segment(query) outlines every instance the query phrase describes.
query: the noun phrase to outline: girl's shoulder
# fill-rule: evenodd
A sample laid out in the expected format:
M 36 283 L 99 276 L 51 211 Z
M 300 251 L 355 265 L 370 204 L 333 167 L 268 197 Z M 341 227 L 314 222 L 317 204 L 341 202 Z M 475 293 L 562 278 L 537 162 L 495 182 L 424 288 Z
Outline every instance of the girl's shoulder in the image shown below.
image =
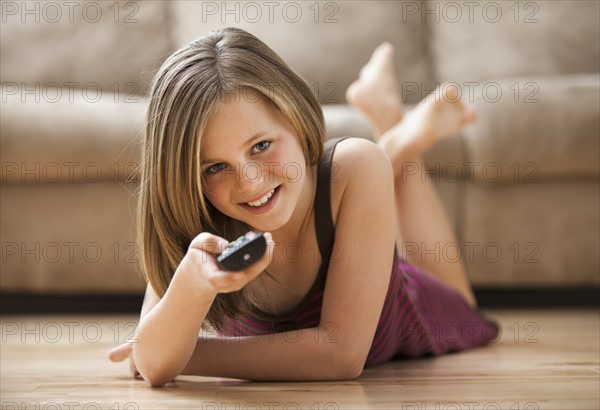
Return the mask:
M 369 156 L 373 155 L 387 156 L 381 147 L 375 142 L 369 139 L 358 137 L 345 137 L 336 143 L 336 148 L 334 152 L 334 158 L 336 155 L 340 159 L 346 159 L 350 155 L 369 155 Z M 330 141 L 325 142 L 329 143 Z
M 335 223 L 338 219 L 338 213 L 343 201 L 355 201 L 361 197 L 361 190 L 375 184 L 390 184 L 393 189 L 393 170 L 389 159 L 381 147 L 374 142 L 365 138 L 352 137 L 341 140 L 337 144 L 332 157 L 331 194 L 332 216 Z
M 333 153 L 332 164 L 332 190 L 346 187 L 348 183 L 358 180 L 369 182 L 373 182 L 377 179 L 379 172 L 385 172 L 392 169 L 391 164 L 389 159 L 381 147 L 373 141 L 364 138 L 354 137 L 349 137 L 338 142 Z

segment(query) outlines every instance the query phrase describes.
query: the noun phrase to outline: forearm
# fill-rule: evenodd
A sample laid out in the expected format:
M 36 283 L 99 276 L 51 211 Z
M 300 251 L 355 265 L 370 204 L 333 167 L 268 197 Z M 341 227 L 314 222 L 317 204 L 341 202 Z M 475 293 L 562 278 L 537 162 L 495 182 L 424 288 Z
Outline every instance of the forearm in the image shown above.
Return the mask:
M 142 312 L 142 317 L 136 337 L 137 341 L 133 347 L 133 356 L 138 370 L 144 379 L 154 385 L 159 385 L 167 382 L 180 373 L 187 363 L 194 350 L 201 325 L 207 314 L 216 295 L 209 293 L 201 295 L 194 294 L 189 288 L 189 283 L 186 279 L 187 272 L 181 266 L 175 274 L 167 291 L 161 300 L 148 312 Z
M 222 377 L 262 381 L 311 381 L 340 380 L 356 378 L 348 369 L 350 367 L 338 342 L 326 329 L 318 327 L 308 329 L 257 336 L 241 337 L 199 337 L 189 362 L 183 370 L 182 375 L 197 375 L 211 377 Z

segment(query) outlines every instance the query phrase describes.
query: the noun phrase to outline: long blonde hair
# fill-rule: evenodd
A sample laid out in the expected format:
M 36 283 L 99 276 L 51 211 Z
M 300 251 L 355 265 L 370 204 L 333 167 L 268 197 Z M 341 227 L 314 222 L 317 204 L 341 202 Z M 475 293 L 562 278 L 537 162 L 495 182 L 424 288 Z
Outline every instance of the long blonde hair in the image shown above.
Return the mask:
M 145 136 L 142 147 L 140 182 L 137 216 L 137 238 L 142 274 L 160 298 L 164 295 L 175 271 L 186 253 L 193 238 L 205 230 L 231 241 L 251 228 L 221 213 L 213 207 L 203 194 L 203 177 L 200 165 L 200 152 L 203 133 L 211 116 L 230 93 L 241 95 L 241 90 L 250 90 L 269 100 L 281 112 L 294 128 L 304 152 L 307 165 L 315 165 L 321 156 L 325 132 L 322 109 L 308 83 L 299 76 L 270 48 L 250 33 L 236 28 L 225 28 L 202 37 L 173 53 L 162 65 L 152 81 Z M 248 307 L 257 306 L 257 301 L 244 287 L 241 291 L 217 295 L 206 319 L 218 331 L 224 330 L 223 316 L 234 317 Z

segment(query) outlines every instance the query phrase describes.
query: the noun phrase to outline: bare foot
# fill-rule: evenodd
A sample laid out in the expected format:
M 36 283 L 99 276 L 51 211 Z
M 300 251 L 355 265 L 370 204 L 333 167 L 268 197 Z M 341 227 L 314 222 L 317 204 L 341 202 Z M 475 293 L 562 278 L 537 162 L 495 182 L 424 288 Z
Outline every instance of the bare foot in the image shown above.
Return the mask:
M 467 125 L 475 121 L 476 117 L 475 112 L 464 104 L 459 98 L 458 90 L 455 86 L 448 83 L 444 83 L 422 101 L 411 111 L 405 117 L 402 121 L 383 135 L 379 143 L 391 159 L 393 164 L 400 160 L 410 159 L 418 157 L 438 141 L 456 134 Z
M 360 71 L 359 78 L 349 86 L 346 92 L 346 98 L 348 102 L 366 115 L 371 122 L 375 130 L 375 141 L 379 141 L 379 137 L 402 119 L 402 102 L 398 90 L 398 85 L 395 78 L 396 74 L 393 61 L 394 47 L 388 42 L 384 42 L 375 49 L 369 61 Z

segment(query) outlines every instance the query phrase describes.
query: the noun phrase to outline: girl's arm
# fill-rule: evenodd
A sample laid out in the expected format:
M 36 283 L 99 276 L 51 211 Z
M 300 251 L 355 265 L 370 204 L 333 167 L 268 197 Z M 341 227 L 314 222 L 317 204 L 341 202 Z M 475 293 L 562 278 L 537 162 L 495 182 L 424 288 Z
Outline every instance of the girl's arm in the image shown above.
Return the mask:
M 305 381 L 348 380 L 357 377 L 344 359 L 335 330 L 335 325 L 318 327 L 265 335 L 245 337 L 199 337 L 196 346 L 189 362 L 183 370 L 182 375 L 192 375 L 234 378 L 261 381 Z
M 260 274 L 269 263 L 273 250 L 273 242 L 269 233 L 265 234 L 269 248 L 261 259 L 246 270 L 234 273 L 221 271 L 217 265 L 215 259 L 208 253 L 216 253 L 218 249 L 223 249 L 227 242 L 223 239 L 208 233 L 202 233 L 193 240 L 187 252 L 175 272 L 165 294 L 151 311 L 141 319 L 136 337 L 137 342 L 133 344 L 133 359 L 141 376 L 153 386 L 163 385 L 181 373 L 191 357 L 196 345 L 201 326 L 217 294 L 221 292 L 237 291 Z

